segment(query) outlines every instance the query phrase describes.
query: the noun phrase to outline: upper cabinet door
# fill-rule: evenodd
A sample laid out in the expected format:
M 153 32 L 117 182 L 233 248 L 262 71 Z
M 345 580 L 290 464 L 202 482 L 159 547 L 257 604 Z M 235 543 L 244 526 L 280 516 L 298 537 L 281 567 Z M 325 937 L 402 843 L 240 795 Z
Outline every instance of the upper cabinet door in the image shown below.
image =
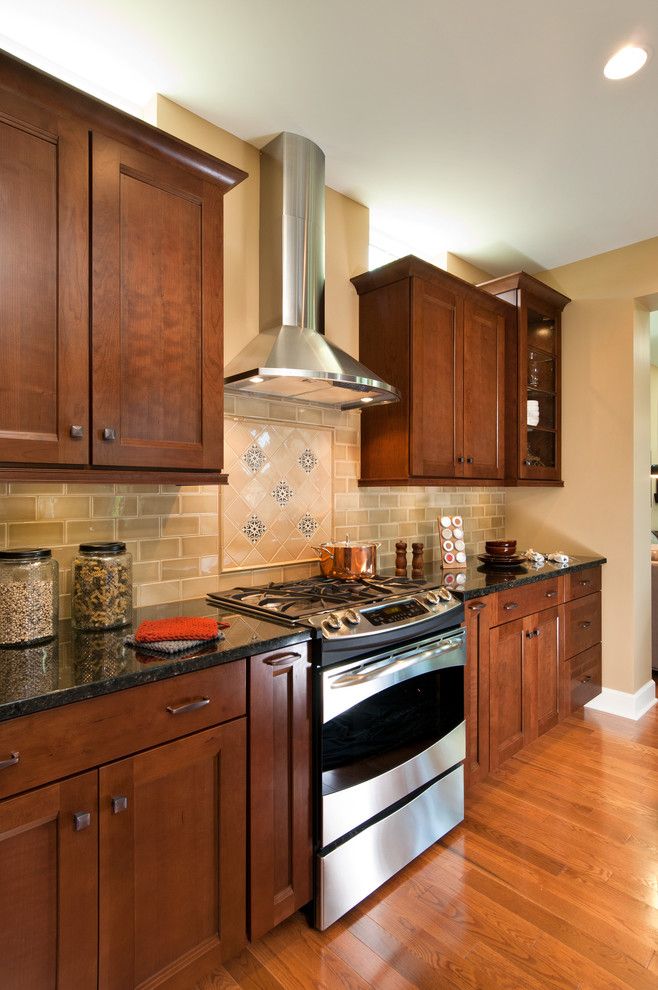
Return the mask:
M 462 336 L 463 300 L 449 290 L 417 278 L 412 279 L 412 353 L 410 474 L 423 477 L 448 478 L 463 474 L 463 452 L 461 445 L 463 430 L 462 386 Z
M 505 472 L 504 411 L 505 337 L 505 319 L 500 313 L 472 299 L 466 299 L 464 304 L 463 361 L 463 448 L 464 458 L 463 476 L 470 478 L 502 479 Z
M 0 94 L 0 381 L 0 461 L 41 464 L 84 464 L 88 462 L 88 200 L 87 196 L 88 138 L 85 126 L 73 118 L 37 107 L 17 94 L 2 90 Z
M 223 398 L 222 280 L 222 189 L 179 167 L 95 133 L 92 137 L 92 348 L 93 426 L 92 458 L 94 465 L 217 470 L 222 466 Z

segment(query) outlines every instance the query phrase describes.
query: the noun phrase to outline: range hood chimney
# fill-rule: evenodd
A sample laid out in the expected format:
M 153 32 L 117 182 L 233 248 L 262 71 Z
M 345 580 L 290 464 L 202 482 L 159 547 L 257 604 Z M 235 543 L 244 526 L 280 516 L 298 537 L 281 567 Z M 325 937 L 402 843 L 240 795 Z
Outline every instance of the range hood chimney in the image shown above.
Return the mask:
M 401 393 L 348 354 L 328 341 L 324 334 L 325 231 L 324 212 L 325 182 L 325 156 L 312 141 L 285 131 L 263 148 L 261 160 L 260 211 L 260 333 L 225 367 L 225 390 L 229 393 L 300 402 L 317 406 L 344 409 L 362 408 L 366 405 L 397 401 Z

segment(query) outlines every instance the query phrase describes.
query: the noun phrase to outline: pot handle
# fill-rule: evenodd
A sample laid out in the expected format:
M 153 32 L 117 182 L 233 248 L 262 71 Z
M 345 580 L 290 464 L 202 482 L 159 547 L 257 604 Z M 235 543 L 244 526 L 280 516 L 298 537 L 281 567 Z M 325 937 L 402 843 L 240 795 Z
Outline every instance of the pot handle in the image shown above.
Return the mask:
M 323 554 L 326 554 L 329 558 L 333 560 L 335 555 L 334 553 L 330 551 L 327 547 L 311 547 L 319 555 L 318 559 L 321 559 Z

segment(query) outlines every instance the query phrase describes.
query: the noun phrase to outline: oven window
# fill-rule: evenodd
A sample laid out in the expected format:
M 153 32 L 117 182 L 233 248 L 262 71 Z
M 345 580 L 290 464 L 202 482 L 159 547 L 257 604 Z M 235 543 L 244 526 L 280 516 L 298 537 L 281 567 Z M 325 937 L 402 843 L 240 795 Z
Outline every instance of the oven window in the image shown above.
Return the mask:
M 348 786 L 375 775 L 409 759 L 439 740 L 464 720 L 464 666 L 453 666 L 423 674 L 388 688 L 368 698 L 326 723 L 322 732 L 322 758 L 323 786 L 331 790 Z

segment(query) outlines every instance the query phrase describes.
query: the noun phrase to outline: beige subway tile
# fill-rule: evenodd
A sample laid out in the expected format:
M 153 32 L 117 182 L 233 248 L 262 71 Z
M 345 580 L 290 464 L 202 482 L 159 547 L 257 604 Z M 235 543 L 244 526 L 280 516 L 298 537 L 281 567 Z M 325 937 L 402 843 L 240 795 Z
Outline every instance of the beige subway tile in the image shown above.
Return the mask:
M 267 418 L 269 414 L 270 404 L 266 399 L 258 399 L 246 396 L 235 396 L 235 411 L 236 415 L 240 416 L 262 418 Z
M 162 483 L 159 487 L 159 494 L 173 494 L 178 495 L 184 490 L 184 486 L 178 485 L 162 485 Z
M 380 495 L 380 506 L 383 508 L 397 508 L 400 504 L 400 495 L 385 492 Z
M 113 494 L 115 490 L 115 485 L 110 483 L 72 483 L 70 482 L 66 484 L 66 492 L 69 496 L 75 494 L 92 496 L 94 495 Z
M 358 444 L 359 434 L 358 436 L 358 431 L 349 429 L 339 429 L 336 430 L 335 437 L 337 443 L 354 445 Z
M 8 528 L 7 544 L 9 548 L 24 547 L 50 547 L 63 544 L 64 540 L 64 524 L 60 522 L 9 522 Z
M 216 575 L 219 571 L 219 558 L 218 554 L 209 554 L 199 558 L 199 570 L 201 575 Z
M 157 582 L 161 580 L 160 561 L 150 561 L 140 562 L 133 562 L 133 583 L 137 585 Z
M 181 538 L 181 547 L 183 556 L 199 556 L 218 553 L 218 538 L 213 536 L 199 536 L 195 537 Z
M 178 514 L 180 507 L 180 497 L 176 494 L 157 494 L 159 495 L 138 496 L 138 512 L 140 516 L 164 516 Z
M 179 536 L 196 536 L 199 531 L 199 517 L 191 516 L 172 515 L 160 518 L 160 535 L 164 537 Z
M 0 518 L 3 522 L 18 521 L 25 522 L 37 519 L 37 509 L 38 499 L 35 497 L 8 495 L 0 498 Z
M 180 486 L 178 492 L 179 495 L 190 494 L 199 494 L 201 490 L 201 486 L 196 485 L 196 486 L 189 485 L 185 486 Z
M 374 524 L 387 523 L 390 519 L 390 512 L 393 510 L 385 509 L 372 509 L 368 511 L 368 521 L 371 525 Z
M 137 496 L 126 495 L 122 494 L 115 494 L 111 495 L 94 496 L 92 500 L 92 517 L 118 518 L 133 517 L 137 515 Z
M 179 556 L 180 552 L 180 539 L 164 539 L 150 540 L 144 539 L 139 541 L 139 560 L 159 560 L 170 559 Z
M 124 540 L 126 551 L 131 554 L 134 562 L 137 557 L 139 549 L 138 541 L 134 540 Z
M 214 579 L 211 577 L 198 577 L 194 578 L 185 579 L 181 581 L 181 597 L 186 600 L 197 598 L 203 598 L 210 590 L 215 590 Z
M 60 566 L 58 575 L 59 583 L 59 588 L 60 594 L 70 594 L 72 590 L 72 571 L 69 569 L 64 569 Z
M 408 509 L 409 517 L 409 521 L 418 523 L 426 521 L 426 509 L 423 507 L 416 507 Z
M 221 574 L 214 578 L 208 585 L 208 590 L 216 590 L 221 592 L 225 592 L 237 586 L 248 587 L 253 586 L 253 572 L 249 571 L 229 571 Z
M 200 516 L 198 520 L 199 524 L 199 535 L 204 536 L 217 536 L 219 533 L 219 513 L 204 515 Z
M 213 513 L 218 513 L 218 495 L 182 495 L 180 498 L 180 512 L 184 514 L 192 513 L 196 514 Z
M 85 519 L 89 517 L 90 511 L 90 497 L 69 495 L 59 496 L 42 495 L 37 498 L 37 519 Z
M 4 523 L 0 523 L 0 548 L 5 548 L 7 539 L 7 525 Z
M 140 607 L 171 602 L 179 601 L 181 597 L 181 590 L 180 581 L 175 581 L 171 581 L 142 585 L 138 588 L 137 601 Z
M 140 517 L 134 518 L 119 519 L 117 525 L 117 534 L 119 539 L 124 540 L 131 539 L 154 538 L 159 537 L 160 530 L 159 519 L 155 517 Z
M 52 548 L 52 557 L 57 560 L 59 566 L 60 572 L 71 569 L 72 567 L 73 559 L 78 552 L 78 546 L 76 545 L 61 546 Z
M 366 524 L 370 521 L 369 516 L 371 511 L 364 509 L 360 509 L 356 510 L 349 510 L 346 514 L 346 525 L 361 525 Z
M 325 426 L 342 427 L 346 424 L 343 415 L 339 410 L 331 409 L 322 409 L 322 421 Z
M 63 494 L 65 489 L 63 484 L 44 483 L 36 482 L 9 482 L 9 494 L 23 494 L 52 495 Z
M 70 619 L 71 615 L 71 594 L 60 594 L 59 599 L 59 619 Z
M 358 508 L 365 509 L 378 509 L 380 506 L 380 494 L 371 492 L 362 492 L 359 493 Z
M 300 424 L 311 425 L 320 425 L 323 423 L 322 410 L 320 409 L 309 407 L 300 407 L 298 411 L 298 421 Z
M 108 541 L 116 538 L 116 532 L 115 521 L 111 519 L 95 519 L 91 520 L 75 520 L 66 522 L 66 544 L 78 544 L 83 542 Z
M 360 504 L 360 495 L 358 491 L 354 492 L 344 492 L 336 493 L 335 498 L 335 508 L 338 510 L 344 510 L 358 508 Z
M 115 487 L 118 494 L 158 494 L 159 490 L 159 486 L 154 484 L 119 484 Z
M 0 496 L 4 496 L 8 494 L 9 487 L 7 482 L 0 482 Z
M 200 576 L 199 557 L 182 557 L 184 558 L 163 559 L 161 562 L 161 572 L 163 581 L 196 577 Z

